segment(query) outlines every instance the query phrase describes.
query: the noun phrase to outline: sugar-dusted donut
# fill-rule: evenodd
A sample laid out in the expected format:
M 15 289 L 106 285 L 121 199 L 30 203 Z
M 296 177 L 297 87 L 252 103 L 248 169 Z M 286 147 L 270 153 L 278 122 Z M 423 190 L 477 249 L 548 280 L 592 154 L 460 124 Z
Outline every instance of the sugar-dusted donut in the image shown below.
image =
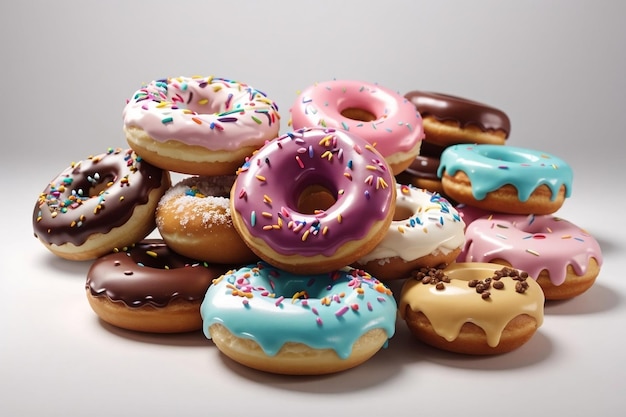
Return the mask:
M 243 241 L 233 225 L 230 208 L 230 192 L 236 176 L 234 174 L 226 176 L 193 176 L 185 178 L 167 190 L 160 200 L 156 210 L 156 221 L 157 227 L 163 239 L 170 248 L 178 253 L 191 258 L 213 263 L 245 264 L 259 259 Z
M 472 221 L 466 228 L 466 244 L 459 259 L 471 262 L 491 262 L 510 266 L 525 271 L 537 281 L 544 291 L 546 299 L 550 300 L 571 298 L 580 295 L 591 287 L 599 274 L 603 259 L 601 249 L 596 239 L 587 232 L 567 220 L 551 215 L 517 215 L 491 214 Z
M 199 308 L 205 293 L 213 280 L 233 267 L 226 265 L 207 265 L 172 252 L 161 239 L 146 239 L 138 243 L 103 256 L 95 260 L 87 274 L 86 293 L 90 306 L 103 321 L 118 327 L 130 330 L 160 333 L 175 333 L 199 330 L 203 326 Z
M 240 170 L 231 192 L 231 214 L 234 226 L 251 249 L 262 259 L 289 272 L 311 274 L 331 271 L 351 264 L 375 247 L 383 238 L 392 220 L 395 204 L 395 180 L 383 157 L 365 140 L 347 131 L 328 128 L 308 128 L 288 133 L 268 143 L 252 156 Z
M 544 306 L 545 299 L 542 290 L 535 280 L 528 277 L 526 273 L 494 263 L 464 262 L 452 264 L 443 270 L 426 269 L 416 272 L 412 278 L 405 281 L 399 297 L 399 314 L 413 335 L 422 342 L 444 350 L 465 354 L 482 355 L 505 353 L 518 348 L 531 339 L 543 322 Z
M 424 144 L 430 143 L 445 147 L 460 143 L 485 144 L 503 145 L 510 134 L 511 126 L 509 118 L 506 113 L 499 109 L 485 104 L 459 97 L 435 92 L 417 91 L 412 91 L 405 94 L 406 98 L 414 105 L 423 118 L 423 124 L 425 133 Z
M 397 184 L 396 196 L 396 206 L 393 220 L 383 240 L 371 251 L 357 261 L 354 266 L 364 270 L 381 280 L 401 279 L 408 278 L 412 271 L 425 267 L 439 267 L 447 265 L 454 261 L 460 253 L 465 241 L 464 231 L 465 225 L 456 209 L 444 198 L 437 194 L 408 185 Z
M 451 145 L 442 153 L 438 172 L 445 194 L 457 202 L 496 212 L 516 214 L 552 214 L 561 207 L 565 199 L 571 195 L 573 175 L 571 167 L 562 159 L 545 152 L 512 146 L 490 145 L 463 145 Z
M 93 259 L 105 254 L 117 247 L 127 246 L 144 238 L 155 228 L 154 213 L 159 200 L 171 184 L 169 173 L 146 162 L 130 149 L 111 148 L 104 153 L 91 156 L 68 167 L 53 179 L 39 196 L 33 212 L 33 223 L 34 235 L 54 254 L 70 260 L 84 260 Z
M 278 135 L 280 123 L 277 105 L 262 92 L 246 84 L 227 79 L 211 77 L 178 77 L 151 81 L 135 92 L 123 110 L 124 128 L 129 145 L 147 160 L 153 164 L 167 170 L 190 174 L 205 175 L 228 175 L 233 173 L 253 151 Z
M 422 140 L 424 136 L 421 116 L 412 105 L 401 95 L 387 88 L 374 84 L 353 80 L 335 80 L 317 83 L 304 89 L 299 95 L 291 109 L 291 122 L 294 129 L 319 126 L 346 130 L 367 140 L 384 156 L 395 175 L 405 169 L 419 153 Z
M 370 358 L 383 347 L 395 332 L 397 305 L 390 290 L 379 281 L 363 271 L 347 268 L 329 273 L 309 275 L 293 275 L 275 268 L 264 262 L 259 262 L 225 274 L 214 282 L 207 291 L 201 307 L 204 334 L 228 357 L 246 366 L 273 373 L 311 375 L 337 372 L 357 366 Z

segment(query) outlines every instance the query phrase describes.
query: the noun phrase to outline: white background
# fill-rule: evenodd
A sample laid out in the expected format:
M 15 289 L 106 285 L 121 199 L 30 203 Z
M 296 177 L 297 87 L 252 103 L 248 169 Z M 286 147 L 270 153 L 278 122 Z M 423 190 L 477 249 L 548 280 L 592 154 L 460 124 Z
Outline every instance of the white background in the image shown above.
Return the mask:
M 626 366 L 624 338 L 626 283 L 624 276 L 623 170 L 626 78 L 626 7 L 619 1 L 284 1 L 61 1 L 3 2 L 0 6 L 0 78 L 2 82 L 0 180 L 5 197 L 0 224 L 4 236 L 0 264 L 0 414 L 4 416 L 205 415 L 398 415 L 526 416 L 530 415 L 607 416 L 624 415 Z M 400 322 L 389 347 L 358 368 L 343 373 L 319 377 L 283 377 L 249 370 L 229 361 L 200 333 L 167 336 L 149 335 L 118 330 L 99 321 L 88 305 L 83 289 L 89 262 L 67 262 L 51 254 L 33 237 L 31 215 L 38 195 L 52 178 L 70 163 L 113 146 L 125 147 L 121 114 L 126 99 L 144 82 L 161 77 L 196 74 L 221 76 L 245 82 L 266 92 L 280 106 L 283 132 L 288 131 L 289 109 L 298 91 L 313 83 L 338 78 L 375 82 L 402 93 L 419 89 L 458 95 L 487 103 L 506 111 L 513 122 L 509 144 L 552 152 L 570 163 L 574 171 L 573 195 L 557 214 L 587 229 L 601 244 L 606 261 L 595 286 L 574 300 L 547 304 L 545 322 L 533 339 L 517 351 L 497 357 L 462 357 L 418 345 Z

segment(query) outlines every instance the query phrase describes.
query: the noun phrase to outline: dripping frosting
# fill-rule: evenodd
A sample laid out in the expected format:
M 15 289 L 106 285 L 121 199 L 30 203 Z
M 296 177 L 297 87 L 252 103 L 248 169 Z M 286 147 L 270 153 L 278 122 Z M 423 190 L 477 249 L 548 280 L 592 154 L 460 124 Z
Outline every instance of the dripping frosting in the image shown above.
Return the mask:
M 390 290 L 379 281 L 365 272 L 357 269 L 347 268 L 329 273 L 310 275 L 295 275 L 275 268 L 262 261 L 227 273 L 215 280 L 207 292 L 201 307 L 204 334 L 211 339 L 211 324 L 221 324 L 237 337 L 251 339 L 258 343 L 266 354 L 273 357 L 286 342 L 301 343 L 315 349 L 334 349 L 340 358 L 350 357 L 353 344 L 363 335 L 373 329 L 383 329 L 390 339 L 394 334 L 397 306 Z

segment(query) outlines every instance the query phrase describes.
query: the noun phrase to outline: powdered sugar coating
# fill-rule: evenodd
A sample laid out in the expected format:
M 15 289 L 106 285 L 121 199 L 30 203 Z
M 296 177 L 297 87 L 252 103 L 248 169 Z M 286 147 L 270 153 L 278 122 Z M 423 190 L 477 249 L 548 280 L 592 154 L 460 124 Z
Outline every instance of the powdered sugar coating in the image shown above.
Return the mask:
M 232 227 L 229 193 L 235 178 L 235 174 L 230 176 L 195 176 L 186 178 L 169 189 L 160 200 L 157 208 L 157 212 L 167 205 L 173 205 L 176 218 L 183 229 L 190 221 L 201 218 L 201 223 L 206 229 L 210 228 L 215 224 L 224 224 Z M 164 221 L 163 217 L 157 216 L 157 228 L 162 229 Z

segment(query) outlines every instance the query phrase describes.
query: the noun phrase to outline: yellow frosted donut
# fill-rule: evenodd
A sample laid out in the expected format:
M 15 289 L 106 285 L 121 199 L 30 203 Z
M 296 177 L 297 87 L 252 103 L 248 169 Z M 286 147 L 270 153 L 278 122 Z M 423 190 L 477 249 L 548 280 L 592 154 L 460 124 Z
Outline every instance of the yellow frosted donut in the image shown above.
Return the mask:
M 418 340 L 444 350 L 466 354 L 483 355 L 503 353 L 516 349 L 528 341 L 535 333 L 537 328 L 542 324 L 545 298 L 542 289 L 536 281 L 518 270 L 491 263 L 455 263 L 442 270 L 426 269 L 417 272 L 414 277 L 406 281 L 401 291 L 399 303 L 399 313 Z

